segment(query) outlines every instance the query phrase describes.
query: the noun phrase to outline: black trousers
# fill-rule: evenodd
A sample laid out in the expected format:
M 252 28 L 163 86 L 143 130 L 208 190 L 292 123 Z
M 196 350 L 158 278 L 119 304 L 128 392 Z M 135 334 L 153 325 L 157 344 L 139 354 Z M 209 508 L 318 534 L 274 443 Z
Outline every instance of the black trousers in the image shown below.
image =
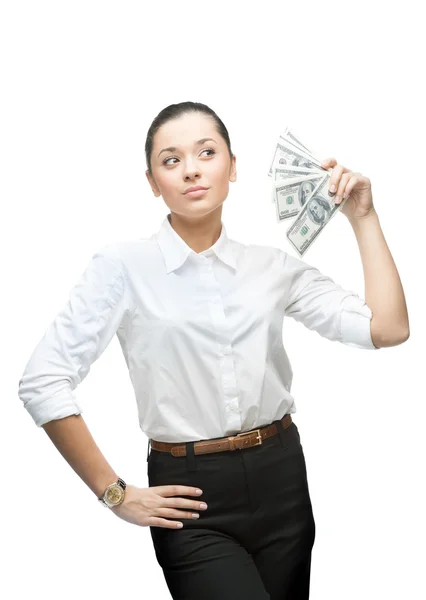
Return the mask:
M 284 430 L 281 421 L 276 421 L 280 433 L 267 439 L 261 445 L 239 450 L 200 455 L 194 455 L 194 442 L 186 442 L 187 456 L 179 457 L 152 449 L 147 458 L 147 467 L 149 486 L 180 484 L 198 487 L 204 491 L 201 496 L 179 496 L 193 500 L 205 501 L 209 507 L 205 510 L 199 510 L 199 519 L 173 519 L 183 521 L 183 528 L 175 530 L 161 527 L 150 527 L 156 558 L 162 569 L 172 598 L 178 600 L 309 600 L 311 554 L 315 538 L 315 524 L 308 486 L 306 464 L 297 426 L 294 422 Z

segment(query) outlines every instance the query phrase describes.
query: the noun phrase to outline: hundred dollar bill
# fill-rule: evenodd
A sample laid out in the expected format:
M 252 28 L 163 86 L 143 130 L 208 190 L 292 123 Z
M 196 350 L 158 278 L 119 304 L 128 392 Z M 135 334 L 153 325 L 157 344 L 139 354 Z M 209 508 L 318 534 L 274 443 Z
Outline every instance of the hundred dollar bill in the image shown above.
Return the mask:
M 292 147 L 296 148 L 296 149 L 300 150 L 319 163 L 321 163 L 320 154 L 311 150 L 313 149 L 309 149 L 300 142 L 300 138 L 294 134 L 294 130 L 292 131 L 286 126 L 285 132 L 279 135 L 279 138 L 285 142 Z
M 284 181 L 276 181 L 273 185 L 275 205 L 276 205 L 276 213 L 278 222 L 296 216 L 301 210 L 317 185 L 325 176 L 319 173 L 317 175 L 313 175 L 309 178 L 305 177 L 291 179 Z
M 283 138 L 280 137 L 275 149 L 274 155 L 268 175 L 272 177 L 272 166 L 287 166 L 306 167 L 312 169 L 320 170 L 324 172 L 328 171 L 321 166 L 321 161 L 304 152 Z
M 272 168 L 272 178 L 274 182 L 286 180 L 287 181 L 294 178 L 301 178 L 305 177 L 310 180 L 315 173 L 315 172 L 321 174 L 321 176 L 324 176 L 325 172 L 317 171 L 312 170 L 305 167 L 304 168 L 288 166 L 290 167 L 280 166 L 275 166 L 275 164 Z M 272 189 L 272 202 L 276 202 L 276 194 L 275 187 L 273 184 Z M 309 188 L 309 184 L 304 187 L 305 193 Z M 313 186 L 310 190 L 313 191 Z M 300 185 L 304 185 L 301 182 Z
M 286 235 L 289 241 L 298 253 L 300 257 L 304 255 L 324 228 L 330 221 L 338 210 L 343 207 L 349 196 L 338 205 L 334 204 L 333 196 L 330 195 L 329 190 L 330 174 L 328 173 L 317 185 L 306 201 L 297 218 L 287 231 Z
M 313 155 L 313 154 L 310 149 L 307 148 L 300 140 L 299 136 L 296 135 L 293 128 L 290 130 L 289 126 L 286 126 L 284 132 L 280 134 L 280 137 L 287 139 L 293 143 L 294 145 L 299 146 L 299 148 L 309 154 Z
M 298 167 L 282 165 L 278 163 L 272 166 L 272 178 L 274 181 L 278 180 L 289 179 L 294 177 L 311 176 L 312 174 L 319 173 L 325 176 L 325 171 L 323 170 L 307 168 L 308 167 Z

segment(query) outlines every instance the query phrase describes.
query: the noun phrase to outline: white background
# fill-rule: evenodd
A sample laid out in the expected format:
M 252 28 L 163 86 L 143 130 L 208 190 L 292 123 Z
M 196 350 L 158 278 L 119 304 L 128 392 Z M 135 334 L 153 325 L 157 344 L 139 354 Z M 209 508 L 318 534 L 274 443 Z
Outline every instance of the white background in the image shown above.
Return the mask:
M 3 586 L 9 587 L 8 598 L 86 599 L 112 594 L 127 597 L 171 598 L 156 560 L 149 529 L 131 525 L 100 506 L 93 494 L 63 459 L 42 429 L 36 427 L 17 396 L 18 381 L 33 349 L 96 250 L 108 242 L 152 236 L 169 210 L 161 198 L 154 198 L 145 176 L 144 143 L 151 120 L 167 105 L 188 100 L 204 102 L 214 109 L 228 128 L 239 174 L 224 205 L 223 218 L 229 236 L 242 242 L 276 246 L 294 254 L 284 235 L 289 223 L 277 223 L 267 173 L 278 133 L 290 122 L 300 134 L 304 143 L 371 179 L 376 210 L 404 286 L 410 318 L 411 337 L 404 345 L 373 351 L 356 350 L 328 340 L 287 318 L 283 339 L 294 369 L 295 419 L 302 437 L 317 528 L 311 575 L 311 599 L 425 599 L 425 474 L 424 299 L 425 255 L 424 206 L 425 154 L 424 31 L 419 2 L 260 2 L 163 2 L 19 1 L 0 3 L 1 92 L 0 96 L 2 329 L 2 476 L 1 511 Z M 116 336 L 76 392 L 86 423 L 111 466 L 129 483 L 146 488 L 147 437 L 138 427 L 135 397 Z M 343 286 L 364 296 L 363 272 L 355 237 L 345 216 L 338 213 L 304 258 Z

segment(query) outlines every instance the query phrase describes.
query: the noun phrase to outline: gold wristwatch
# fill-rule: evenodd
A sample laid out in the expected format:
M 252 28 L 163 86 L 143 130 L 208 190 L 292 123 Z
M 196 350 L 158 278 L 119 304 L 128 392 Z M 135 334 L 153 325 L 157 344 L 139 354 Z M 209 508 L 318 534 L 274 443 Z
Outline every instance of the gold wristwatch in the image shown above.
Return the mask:
M 103 506 L 111 508 L 117 506 L 123 502 L 126 488 L 126 483 L 120 478 L 118 478 L 117 481 L 109 485 L 105 490 L 102 496 L 98 500 Z

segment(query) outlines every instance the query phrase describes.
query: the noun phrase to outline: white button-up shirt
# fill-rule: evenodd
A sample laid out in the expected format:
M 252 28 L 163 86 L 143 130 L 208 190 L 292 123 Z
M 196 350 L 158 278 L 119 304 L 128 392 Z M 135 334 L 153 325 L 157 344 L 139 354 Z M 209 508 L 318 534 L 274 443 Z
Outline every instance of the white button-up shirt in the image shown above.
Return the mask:
M 94 254 L 80 279 L 72 289 L 68 301 L 49 326 L 30 357 L 19 383 L 19 397 L 37 425 L 83 412 L 76 399 L 75 390 L 116 334 L 120 342 L 136 397 L 140 427 L 150 439 L 168 442 L 183 442 L 222 437 L 257 428 L 296 411 L 294 399 L 291 394 L 292 370 L 282 339 L 284 316 L 291 317 L 330 340 L 363 349 L 374 349 L 370 331 L 371 310 L 359 296 L 342 288 L 314 267 L 276 247 L 242 243 L 228 238 L 223 222 L 220 236 L 212 247 L 200 253 L 194 252 L 171 226 L 168 214 L 159 231 L 150 238 L 107 244 Z

